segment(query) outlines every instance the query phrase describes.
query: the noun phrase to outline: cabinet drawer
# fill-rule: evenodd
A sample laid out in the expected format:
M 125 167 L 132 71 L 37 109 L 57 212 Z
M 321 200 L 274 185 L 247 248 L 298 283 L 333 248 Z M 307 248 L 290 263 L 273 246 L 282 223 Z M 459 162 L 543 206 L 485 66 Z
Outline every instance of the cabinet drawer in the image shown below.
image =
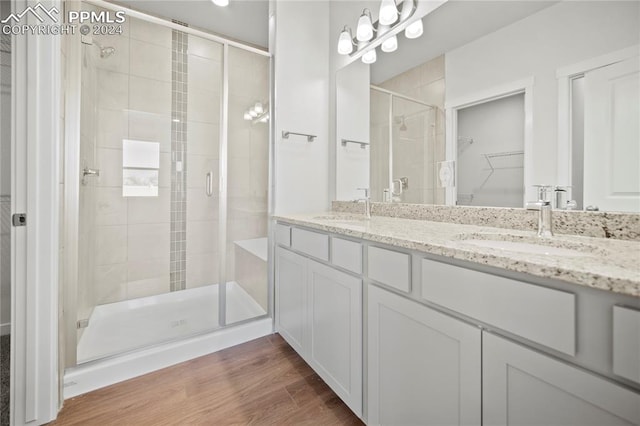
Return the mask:
M 640 311 L 618 306 L 613 306 L 613 368 L 614 374 L 636 382 L 640 382 Z
M 362 273 L 362 245 L 359 243 L 339 238 L 333 237 L 331 239 L 331 264 L 338 266 L 355 273 L 360 274 Z
M 328 235 L 296 228 L 292 228 L 291 237 L 291 244 L 292 248 L 309 255 L 325 261 L 329 261 L 329 239 Z
M 439 262 L 422 259 L 422 298 L 461 313 L 561 352 L 574 356 L 576 347 L 575 302 L 575 294 L 555 290 L 485 273 L 475 271 Z
M 411 287 L 410 280 L 410 255 L 376 247 L 368 247 L 368 277 L 373 280 L 405 292 L 410 292 Z
M 291 247 L 291 227 L 286 225 L 281 224 L 277 223 L 275 231 L 275 235 L 276 243 L 287 247 Z

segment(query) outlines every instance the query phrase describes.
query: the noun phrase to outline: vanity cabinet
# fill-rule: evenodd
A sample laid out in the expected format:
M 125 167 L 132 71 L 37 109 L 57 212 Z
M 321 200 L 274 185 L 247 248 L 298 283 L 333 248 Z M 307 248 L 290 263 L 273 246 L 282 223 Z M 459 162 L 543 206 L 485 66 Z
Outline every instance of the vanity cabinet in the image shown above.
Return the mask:
M 382 424 L 391 425 L 477 425 L 481 423 L 481 329 L 473 326 L 389 291 L 370 285 L 368 289 L 368 423 L 372 425 Z
M 276 247 L 276 285 L 275 290 L 276 302 L 275 307 L 276 329 L 286 340 L 349 407 L 358 416 L 362 416 L 362 280 L 324 264 L 281 247 Z M 314 252 L 319 245 L 313 243 Z
M 509 272 L 493 271 L 418 252 L 279 223 L 277 235 L 275 298 L 276 329 L 351 409 L 369 424 L 404 425 L 640 425 L 639 358 L 640 309 L 636 300 L 624 296 L 571 286 L 551 280 L 540 282 Z
M 304 257 L 277 246 L 276 253 L 275 271 L 276 275 L 275 310 L 276 329 L 289 344 L 299 353 L 303 355 L 308 347 L 307 337 L 307 266 L 308 260 Z
M 569 426 L 636 425 L 640 424 L 640 395 L 610 381 L 503 338 L 484 332 L 482 345 L 483 379 L 482 393 L 483 397 L 483 425 L 558 425 Z

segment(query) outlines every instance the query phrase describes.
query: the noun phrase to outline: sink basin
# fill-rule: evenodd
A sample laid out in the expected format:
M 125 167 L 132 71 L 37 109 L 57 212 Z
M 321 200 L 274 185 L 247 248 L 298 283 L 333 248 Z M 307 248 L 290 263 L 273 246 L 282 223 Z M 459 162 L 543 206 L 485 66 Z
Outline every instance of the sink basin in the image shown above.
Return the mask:
M 347 223 L 360 224 L 364 223 L 367 219 L 364 215 L 354 215 L 344 214 L 342 215 L 326 215 L 313 217 L 313 219 L 318 220 L 329 221 L 339 223 Z
M 540 239 L 533 237 L 503 234 L 463 234 L 458 237 L 463 244 L 509 252 L 525 253 L 529 254 L 564 257 L 577 257 L 594 256 L 601 254 L 599 249 L 590 245 L 555 239 Z

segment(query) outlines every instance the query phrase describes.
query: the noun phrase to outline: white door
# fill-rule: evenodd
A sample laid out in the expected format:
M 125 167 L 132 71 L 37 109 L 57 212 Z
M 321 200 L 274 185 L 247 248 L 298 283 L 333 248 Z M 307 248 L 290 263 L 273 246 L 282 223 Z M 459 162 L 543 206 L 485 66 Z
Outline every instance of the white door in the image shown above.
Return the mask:
M 362 413 L 362 280 L 314 261 L 308 260 L 308 287 L 310 339 L 309 355 L 311 365 L 322 378 L 351 409 L 359 417 Z
M 482 341 L 483 363 L 482 369 L 483 425 L 489 426 L 498 425 L 543 425 L 588 426 L 638 425 L 640 421 L 640 395 L 604 379 L 492 334 L 484 333 Z
M 614 211 L 640 212 L 640 56 L 588 72 L 585 76 L 585 128 L 584 151 L 584 206 L 597 206 L 599 210 Z
M 480 329 L 390 292 L 370 285 L 368 291 L 368 423 L 372 425 L 479 425 L 481 421 L 481 333 Z
M 307 326 L 307 259 L 301 256 L 280 247 L 276 247 L 275 271 L 276 275 L 275 282 L 275 316 L 276 330 L 300 355 L 304 356 L 306 352 Z

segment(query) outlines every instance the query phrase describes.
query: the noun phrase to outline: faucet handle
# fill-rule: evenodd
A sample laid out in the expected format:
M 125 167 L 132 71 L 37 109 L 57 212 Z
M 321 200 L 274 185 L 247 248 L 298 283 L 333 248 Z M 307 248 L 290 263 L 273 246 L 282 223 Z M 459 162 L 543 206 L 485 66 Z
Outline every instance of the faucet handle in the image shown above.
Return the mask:
M 547 196 L 550 189 L 554 188 L 553 187 L 552 185 L 547 185 L 540 184 L 536 185 L 532 185 L 537 188 L 538 198 L 537 202 L 542 203 L 550 203 Z
M 363 190 L 365 194 L 365 198 L 369 198 L 369 188 L 357 188 L 357 190 Z

